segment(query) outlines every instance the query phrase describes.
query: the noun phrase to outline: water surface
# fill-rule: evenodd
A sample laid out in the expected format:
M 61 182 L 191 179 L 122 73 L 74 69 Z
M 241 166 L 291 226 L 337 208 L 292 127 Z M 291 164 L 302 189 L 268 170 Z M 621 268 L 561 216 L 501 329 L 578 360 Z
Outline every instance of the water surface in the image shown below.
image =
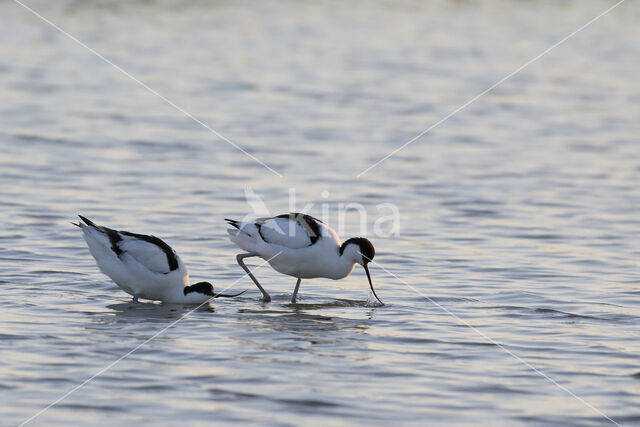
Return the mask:
M 196 425 L 233 422 L 289 425 L 306 424 L 605 425 L 609 422 L 590 405 L 623 425 L 640 425 L 639 231 L 640 37 L 638 5 L 630 0 L 376 168 L 357 179 L 360 172 L 610 6 L 614 2 L 496 2 L 458 1 L 337 3 L 277 2 L 28 2 L 32 8 L 279 172 L 277 176 L 12 1 L 0 3 L 0 208 L 0 397 L 3 425 L 21 423 L 182 316 L 188 316 L 33 421 L 43 425 L 95 424 Z M 243 277 L 222 218 L 239 217 L 251 209 L 243 197 L 246 186 L 262 196 L 274 214 L 289 211 L 289 188 L 295 188 L 298 210 L 313 202 L 308 212 L 320 217 L 325 202 L 334 221 L 341 203 L 358 202 L 368 209 L 369 236 L 378 249 L 371 275 L 385 307 L 367 305 L 368 284 L 361 268 L 345 281 L 304 280 L 298 305 L 287 304 L 296 280 L 263 268 L 256 273 L 275 300 L 260 304 L 258 292 L 245 277 L 233 289 L 250 289 L 244 296 L 199 308 L 135 303 L 98 271 L 77 229 L 69 224 L 78 212 L 108 226 L 161 236 L 180 253 L 195 281 L 212 280 L 219 290 Z M 386 238 L 371 233 L 380 203 L 395 203 L 401 215 L 400 235 Z M 359 234 L 357 213 L 348 213 L 343 239 Z

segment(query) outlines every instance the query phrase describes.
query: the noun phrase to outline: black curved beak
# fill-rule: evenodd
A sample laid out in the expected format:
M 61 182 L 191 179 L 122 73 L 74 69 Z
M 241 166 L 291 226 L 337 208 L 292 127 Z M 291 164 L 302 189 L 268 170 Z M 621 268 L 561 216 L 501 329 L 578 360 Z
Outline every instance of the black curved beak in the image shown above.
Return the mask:
M 381 305 L 384 305 L 384 303 L 380 300 L 375 291 L 372 284 L 372 281 L 368 267 L 368 263 L 364 263 L 363 266 L 365 270 L 370 286 L 371 289 L 374 295 Z
M 216 298 L 222 297 L 229 298 L 235 297 L 241 295 L 247 291 L 248 290 L 245 290 L 241 292 L 236 294 L 230 294 L 214 293 L 213 297 Z

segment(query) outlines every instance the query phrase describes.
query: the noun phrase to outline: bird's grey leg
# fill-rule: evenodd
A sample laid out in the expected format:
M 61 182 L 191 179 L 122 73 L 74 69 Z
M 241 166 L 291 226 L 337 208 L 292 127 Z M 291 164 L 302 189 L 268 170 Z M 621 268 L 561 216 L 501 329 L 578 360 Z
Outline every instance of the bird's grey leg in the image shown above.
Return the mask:
M 253 281 L 261 292 L 263 296 L 263 302 L 271 302 L 271 297 L 267 291 L 263 288 L 251 272 L 246 266 L 243 261 L 244 258 L 260 256 L 256 253 L 249 252 L 251 253 L 238 254 L 236 258 L 239 265 L 244 269 L 247 274 Z
M 296 299 L 299 288 L 301 282 L 301 278 L 298 278 L 293 294 L 291 299 L 291 303 L 296 303 Z

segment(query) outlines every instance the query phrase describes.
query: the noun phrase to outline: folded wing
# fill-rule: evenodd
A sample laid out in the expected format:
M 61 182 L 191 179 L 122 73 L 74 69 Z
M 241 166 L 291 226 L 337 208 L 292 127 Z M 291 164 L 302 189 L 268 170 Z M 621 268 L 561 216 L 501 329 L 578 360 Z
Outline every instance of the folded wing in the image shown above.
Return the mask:
M 179 268 L 179 259 L 177 255 L 170 246 L 160 239 L 154 236 L 144 235 L 123 231 L 119 233 L 122 239 L 117 246 L 125 253 L 129 255 L 152 272 L 166 274 Z
M 242 223 L 238 221 L 230 220 L 226 220 L 229 224 L 237 228 L 242 232 L 254 238 L 259 235 L 261 239 L 268 243 L 283 246 L 292 249 L 296 249 L 306 247 L 314 244 L 323 234 L 324 223 L 309 215 L 296 213 L 291 213 L 268 218 L 260 218 L 253 222 Z
M 132 257 L 140 264 L 153 273 L 167 274 L 175 270 L 179 269 L 180 265 L 179 257 L 171 247 L 163 241 L 155 236 L 132 233 L 125 231 L 119 231 L 95 224 L 90 220 L 82 216 L 79 216 L 86 225 L 82 224 L 83 230 L 90 232 L 94 239 L 114 254 L 121 260 L 124 254 Z

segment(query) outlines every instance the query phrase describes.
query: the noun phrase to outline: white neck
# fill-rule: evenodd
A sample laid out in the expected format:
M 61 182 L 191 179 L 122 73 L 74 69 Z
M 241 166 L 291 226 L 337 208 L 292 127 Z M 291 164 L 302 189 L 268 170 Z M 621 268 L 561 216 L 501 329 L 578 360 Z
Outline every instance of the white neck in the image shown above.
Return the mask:
M 338 257 L 337 261 L 334 266 L 336 279 L 340 279 L 349 276 L 353 270 L 358 259 L 360 259 L 359 250 L 355 245 L 350 244 L 346 246 L 342 254 Z
M 207 301 L 213 297 L 208 295 L 197 292 L 191 292 L 186 295 L 184 293 L 184 289 L 174 288 L 170 293 L 164 300 L 164 302 L 171 303 L 198 304 L 203 303 Z

